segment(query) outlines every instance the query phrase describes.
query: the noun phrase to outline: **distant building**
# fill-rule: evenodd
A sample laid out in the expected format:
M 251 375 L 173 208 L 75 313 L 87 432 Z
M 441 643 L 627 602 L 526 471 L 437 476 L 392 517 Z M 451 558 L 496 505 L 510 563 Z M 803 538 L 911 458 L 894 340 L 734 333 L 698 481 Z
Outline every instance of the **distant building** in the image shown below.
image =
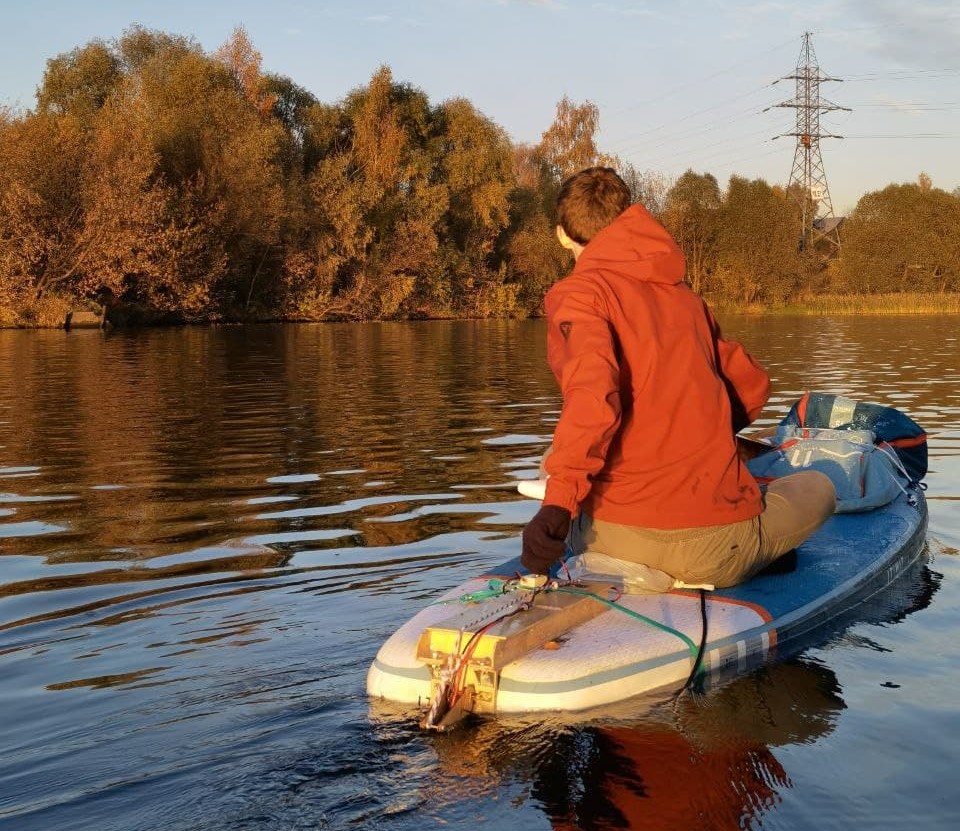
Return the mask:
M 823 234 L 829 234 L 838 230 L 847 217 L 841 217 L 829 216 L 827 217 L 815 219 L 812 224 L 814 228 Z

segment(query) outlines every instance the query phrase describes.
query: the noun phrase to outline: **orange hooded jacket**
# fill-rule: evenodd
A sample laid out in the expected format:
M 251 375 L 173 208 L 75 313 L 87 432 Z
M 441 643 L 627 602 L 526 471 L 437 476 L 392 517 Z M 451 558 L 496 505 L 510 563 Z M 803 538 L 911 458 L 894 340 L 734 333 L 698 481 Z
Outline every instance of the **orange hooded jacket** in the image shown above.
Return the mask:
M 579 509 L 598 519 L 640 527 L 671 529 L 727 524 L 755 517 L 764 509 L 759 488 L 738 457 L 734 433 L 757 418 L 769 394 L 769 378 L 738 343 L 724 340 L 706 304 L 684 283 L 685 257 L 669 234 L 640 204 L 632 206 L 596 235 L 582 251 L 571 274 L 550 288 L 545 301 L 548 320 L 548 360 L 563 393 L 563 408 L 554 432 L 553 451 L 546 459 L 547 485 L 544 503 L 563 507 L 575 515 Z

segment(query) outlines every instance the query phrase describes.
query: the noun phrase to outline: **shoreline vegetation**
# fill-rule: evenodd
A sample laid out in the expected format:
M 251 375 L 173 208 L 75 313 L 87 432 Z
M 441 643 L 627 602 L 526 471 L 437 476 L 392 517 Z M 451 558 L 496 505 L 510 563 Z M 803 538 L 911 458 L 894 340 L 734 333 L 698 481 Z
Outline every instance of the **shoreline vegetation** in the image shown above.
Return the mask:
M 712 305 L 718 310 L 731 313 L 752 314 L 819 316 L 849 316 L 853 315 L 892 316 L 960 314 L 960 292 L 944 293 L 921 293 L 899 292 L 880 294 L 823 294 L 815 297 L 797 298 L 773 307 L 754 304 L 744 306 L 730 305 L 721 301 Z
M 868 316 L 880 317 L 946 315 L 960 315 L 960 293 L 937 294 L 909 293 L 864 295 L 843 295 L 829 294 L 772 305 L 756 303 L 743 305 L 724 301 L 710 301 L 714 312 L 750 316 L 796 316 L 819 317 Z M 79 307 L 63 297 L 52 297 L 45 305 L 46 314 L 43 319 L 27 324 L 0 324 L 0 329 L 50 329 L 111 328 L 115 325 L 105 315 L 105 310 L 89 304 Z M 158 319 L 144 316 L 130 322 L 121 321 L 121 326 L 206 325 L 242 325 L 246 323 L 313 323 L 334 321 L 274 317 L 250 318 L 243 320 L 208 320 L 184 321 L 176 318 Z M 473 316 L 436 315 L 431 317 L 422 316 L 415 318 L 394 317 L 390 320 L 418 320 L 487 319 L 495 317 L 519 317 L 491 315 L 480 318 Z M 540 317 L 529 313 L 528 318 Z
M 421 89 L 395 80 L 386 65 L 337 103 L 322 103 L 292 79 L 262 71 L 261 57 L 241 27 L 214 53 L 206 53 L 192 38 L 134 27 L 113 41 L 96 40 L 48 60 L 33 110 L 0 110 L 0 327 L 114 326 L 275 321 L 344 321 L 535 317 L 548 287 L 568 271 L 572 262 L 554 239 L 552 205 L 566 175 L 593 164 L 614 166 L 639 200 L 668 228 L 686 254 L 690 286 L 724 311 L 783 314 L 879 314 L 960 313 L 960 189 L 942 191 L 926 176 L 864 195 L 840 227 L 841 248 L 800 238 L 805 195 L 734 174 L 723 188 L 711 173 L 689 171 L 674 180 L 603 152 L 596 144 L 600 110 L 590 102 L 558 101 L 555 118 L 536 144 L 517 143 L 463 97 L 433 104 Z

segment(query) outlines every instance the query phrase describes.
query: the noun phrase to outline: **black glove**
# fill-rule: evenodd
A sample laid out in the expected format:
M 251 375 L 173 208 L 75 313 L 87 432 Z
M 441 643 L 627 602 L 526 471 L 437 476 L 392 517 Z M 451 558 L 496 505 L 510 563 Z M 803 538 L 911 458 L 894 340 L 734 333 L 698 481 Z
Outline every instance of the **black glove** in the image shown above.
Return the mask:
M 521 562 L 531 573 L 547 574 L 551 565 L 562 557 L 571 521 L 570 511 L 555 505 L 544 505 L 523 529 Z

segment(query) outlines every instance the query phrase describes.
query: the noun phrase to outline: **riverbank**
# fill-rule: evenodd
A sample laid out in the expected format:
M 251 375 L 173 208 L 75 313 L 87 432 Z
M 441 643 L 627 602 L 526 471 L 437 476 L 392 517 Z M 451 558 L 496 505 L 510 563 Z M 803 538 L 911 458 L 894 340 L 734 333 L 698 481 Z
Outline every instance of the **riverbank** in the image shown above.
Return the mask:
M 834 315 L 903 315 L 960 314 L 960 293 L 895 293 L 897 294 L 849 295 L 823 294 L 799 300 L 793 300 L 777 305 L 755 304 L 726 304 L 720 301 L 710 303 L 717 310 L 731 313 L 756 314 L 825 316 Z
M 717 299 L 707 298 L 714 310 L 727 313 L 757 315 L 803 315 L 807 316 L 960 314 L 960 293 L 897 293 L 899 294 L 847 295 L 823 294 L 776 305 L 759 303 L 749 304 L 729 304 Z M 70 306 L 69 302 L 61 298 L 49 297 L 25 310 L 17 310 L 0 307 L 0 328 L 63 328 L 94 327 L 100 325 L 102 312 L 97 306 Z M 151 319 L 149 313 L 139 307 L 115 321 L 124 328 L 141 328 L 172 323 L 171 317 Z M 212 318 L 204 321 L 194 321 L 203 324 L 280 322 L 273 318 L 253 318 L 235 321 Z M 297 320 L 292 322 L 325 322 L 321 321 Z

